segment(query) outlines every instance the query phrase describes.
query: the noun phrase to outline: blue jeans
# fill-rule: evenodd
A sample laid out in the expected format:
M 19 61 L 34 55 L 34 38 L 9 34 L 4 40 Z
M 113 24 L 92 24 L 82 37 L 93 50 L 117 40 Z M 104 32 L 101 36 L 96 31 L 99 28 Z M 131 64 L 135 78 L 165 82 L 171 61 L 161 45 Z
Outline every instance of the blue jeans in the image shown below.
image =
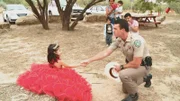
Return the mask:
M 115 23 L 115 19 L 114 18 L 110 18 L 110 21 L 113 25 Z
M 106 32 L 106 44 L 109 46 L 112 42 L 112 34 L 107 34 Z

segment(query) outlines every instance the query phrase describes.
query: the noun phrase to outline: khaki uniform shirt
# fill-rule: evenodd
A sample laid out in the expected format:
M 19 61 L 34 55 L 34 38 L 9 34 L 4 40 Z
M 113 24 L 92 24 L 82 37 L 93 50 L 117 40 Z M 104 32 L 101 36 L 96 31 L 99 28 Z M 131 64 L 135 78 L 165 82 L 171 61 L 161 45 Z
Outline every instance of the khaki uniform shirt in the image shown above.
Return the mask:
M 128 36 L 128 37 L 125 42 L 120 38 L 118 38 L 115 40 L 116 41 L 112 43 L 109 48 L 113 50 L 113 51 L 117 49 L 118 48 L 119 48 L 121 52 L 125 55 L 126 58 L 129 62 L 133 60 L 133 57 L 142 57 L 143 59 L 147 56 L 150 56 L 149 51 L 147 47 L 146 42 L 143 37 L 138 34 L 133 34 L 129 33 Z

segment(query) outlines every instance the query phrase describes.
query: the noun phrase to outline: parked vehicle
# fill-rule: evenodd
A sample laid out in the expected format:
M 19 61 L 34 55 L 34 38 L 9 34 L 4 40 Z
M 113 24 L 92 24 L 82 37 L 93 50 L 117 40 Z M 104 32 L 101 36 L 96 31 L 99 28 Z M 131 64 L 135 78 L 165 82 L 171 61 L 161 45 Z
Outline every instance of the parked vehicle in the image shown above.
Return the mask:
M 92 14 L 105 14 L 106 12 L 106 6 L 96 5 L 91 7 L 86 11 L 86 13 L 87 15 Z
M 25 8 L 25 6 L 21 4 L 10 4 L 6 5 L 5 11 L 4 9 L 2 16 L 3 14 L 3 18 L 4 22 L 7 22 L 12 23 L 16 21 L 19 17 L 26 16 L 32 14 L 32 12 Z
M 75 20 L 83 10 L 84 8 L 81 7 L 75 3 L 72 9 L 71 18 L 73 20 Z M 56 4 L 54 0 L 51 0 L 51 1 L 48 6 L 48 11 L 49 15 L 59 15 L 59 14 Z M 60 2 L 61 6 L 61 7 L 64 11 L 66 6 L 67 5 L 66 0 L 60 0 L 61 4 Z M 84 16 L 80 19 L 82 20 Z
M 59 14 L 56 4 L 55 0 L 51 0 L 49 4 L 48 5 L 48 14 L 51 15 L 59 15 Z M 60 3 L 63 10 L 65 10 L 66 4 L 67 4 L 65 0 L 60 0 Z
M 74 20 L 80 15 L 84 8 L 80 7 L 79 5 L 75 3 L 72 9 L 71 18 L 73 20 Z M 84 16 L 85 15 L 81 16 L 80 20 L 83 20 Z

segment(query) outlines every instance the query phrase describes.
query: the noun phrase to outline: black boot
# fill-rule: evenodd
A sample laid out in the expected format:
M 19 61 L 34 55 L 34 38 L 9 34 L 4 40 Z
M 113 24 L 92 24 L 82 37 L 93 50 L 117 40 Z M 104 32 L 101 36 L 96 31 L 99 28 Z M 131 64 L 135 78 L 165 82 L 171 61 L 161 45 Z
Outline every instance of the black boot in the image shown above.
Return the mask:
M 122 100 L 123 101 L 137 101 L 138 99 L 138 93 L 133 94 L 135 95 L 131 94 L 130 93 L 127 97 Z
M 149 76 L 148 74 L 146 78 L 144 78 L 145 85 L 143 86 L 147 88 L 151 86 L 151 82 L 152 76 L 150 73 Z

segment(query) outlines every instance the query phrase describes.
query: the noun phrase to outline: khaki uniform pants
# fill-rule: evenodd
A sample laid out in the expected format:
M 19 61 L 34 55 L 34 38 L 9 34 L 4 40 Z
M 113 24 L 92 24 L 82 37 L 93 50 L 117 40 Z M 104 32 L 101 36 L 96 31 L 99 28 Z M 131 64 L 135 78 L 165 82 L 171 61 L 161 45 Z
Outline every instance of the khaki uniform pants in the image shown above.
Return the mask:
M 122 89 L 124 93 L 133 94 L 137 93 L 138 91 L 138 85 L 142 84 L 143 82 L 144 77 L 146 76 L 149 70 L 148 70 L 143 66 L 141 66 L 137 68 L 129 68 L 121 70 L 119 73 L 120 78 L 122 82 Z

